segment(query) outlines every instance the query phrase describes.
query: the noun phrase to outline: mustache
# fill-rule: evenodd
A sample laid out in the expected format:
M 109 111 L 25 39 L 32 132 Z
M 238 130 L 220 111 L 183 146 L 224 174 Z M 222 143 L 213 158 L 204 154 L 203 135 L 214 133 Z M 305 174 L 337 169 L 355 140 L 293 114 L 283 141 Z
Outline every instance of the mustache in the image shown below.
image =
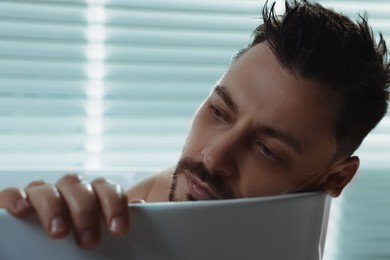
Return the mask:
M 184 172 L 191 174 L 199 179 L 203 182 L 207 184 L 221 199 L 232 199 L 236 197 L 233 191 L 229 188 L 221 175 L 211 172 L 207 169 L 203 162 L 195 161 L 193 159 L 186 157 L 182 158 L 177 165 L 174 175 L 176 175 L 176 179 L 178 174 L 184 174 Z

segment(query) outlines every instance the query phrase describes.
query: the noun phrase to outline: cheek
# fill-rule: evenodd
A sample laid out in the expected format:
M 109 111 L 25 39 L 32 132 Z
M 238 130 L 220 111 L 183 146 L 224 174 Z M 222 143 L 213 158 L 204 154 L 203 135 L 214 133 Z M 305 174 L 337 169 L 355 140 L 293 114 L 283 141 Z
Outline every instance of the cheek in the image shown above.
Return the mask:
M 243 158 L 242 156 L 238 165 L 240 175 L 237 180 L 232 181 L 231 186 L 235 185 L 243 197 L 252 197 L 276 195 L 288 193 L 294 191 L 300 180 L 300 174 L 297 173 L 295 164 L 293 168 L 291 165 L 285 167 L 265 161 L 263 159 L 250 156 Z
M 323 173 L 328 161 L 326 158 L 316 156 L 312 156 L 309 158 L 305 158 L 309 161 L 301 161 L 288 168 L 271 168 L 263 166 L 257 168 L 257 171 L 251 171 L 247 170 L 248 176 L 242 180 L 241 188 L 245 191 L 244 195 L 252 197 L 257 196 L 285 194 L 298 191 L 307 188 L 314 187 L 319 178 Z
M 289 192 L 289 189 L 293 187 L 291 180 L 285 177 L 280 173 L 271 172 L 267 172 L 256 170 L 258 171 L 247 172 L 247 177 L 242 177 L 239 186 L 239 190 L 240 189 L 243 197 L 251 197 L 268 196 L 277 195 Z
M 210 127 L 208 127 L 208 124 L 206 112 L 204 106 L 201 106 L 197 111 L 195 115 L 188 135 L 183 149 L 183 155 L 186 156 L 190 156 L 195 153 L 200 151 L 208 137 L 210 136 Z

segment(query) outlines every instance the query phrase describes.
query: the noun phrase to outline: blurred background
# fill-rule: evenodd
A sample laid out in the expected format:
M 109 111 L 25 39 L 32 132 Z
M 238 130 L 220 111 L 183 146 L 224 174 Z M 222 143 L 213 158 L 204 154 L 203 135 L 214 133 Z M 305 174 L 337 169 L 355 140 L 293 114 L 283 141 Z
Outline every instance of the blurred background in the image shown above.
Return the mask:
M 148 173 L 174 165 L 178 158 L 194 111 L 226 68 L 235 52 L 250 41 L 251 32 L 259 23 L 263 0 L 127 0 L 87 0 L 0 0 L 0 174 L 6 175 L 16 171 L 64 171 L 68 169 L 95 171 L 138 171 Z M 333 201 L 325 252 L 325 260 L 390 259 L 390 116 L 388 115 L 368 138 L 356 153 L 361 157 L 361 169 L 357 177 L 340 198 Z M 390 46 L 390 4 L 387 0 L 367 1 L 318 1 L 355 19 L 366 11 L 375 34 L 381 30 Z M 283 3 L 277 7 L 283 9 Z

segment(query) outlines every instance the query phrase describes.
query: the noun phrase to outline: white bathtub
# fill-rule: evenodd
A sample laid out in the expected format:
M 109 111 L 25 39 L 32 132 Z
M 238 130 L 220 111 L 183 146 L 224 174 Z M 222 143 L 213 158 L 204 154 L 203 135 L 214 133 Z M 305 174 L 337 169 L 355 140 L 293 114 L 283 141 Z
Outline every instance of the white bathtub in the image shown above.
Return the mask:
M 329 211 L 330 200 L 324 193 L 300 193 L 296 194 L 260 198 L 196 202 L 164 203 L 154 203 L 130 205 L 129 209 L 132 216 L 132 223 L 131 230 L 128 235 L 119 238 L 104 234 L 101 245 L 94 250 L 86 251 L 77 248 L 72 237 L 58 240 L 53 240 L 47 237 L 44 233 L 35 217 L 24 220 L 14 219 L 0 209 L 0 259 L 8 260 L 27 259 L 70 259 L 74 260 L 113 259 L 152 260 L 156 259 L 177 260 L 197 260 L 202 259 L 219 260 L 254 259 L 277 260 L 281 259 L 306 260 L 320 260 L 322 257 Z

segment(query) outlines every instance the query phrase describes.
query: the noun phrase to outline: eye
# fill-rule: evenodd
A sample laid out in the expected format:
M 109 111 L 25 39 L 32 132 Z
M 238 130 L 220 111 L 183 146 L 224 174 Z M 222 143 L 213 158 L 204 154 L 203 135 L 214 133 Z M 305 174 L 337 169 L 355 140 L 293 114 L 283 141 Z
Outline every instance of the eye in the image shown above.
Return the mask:
M 278 160 L 279 159 L 271 149 L 269 148 L 264 144 L 260 142 L 256 142 L 255 145 L 257 150 L 261 152 L 264 155 L 270 159 L 274 161 Z
M 227 119 L 223 112 L 217 107 L 214 105 L 210 105 L 209 107 L 211 111 L 212 115 L 214 119 L 220 122 L 225 123 L 227 122 Z

